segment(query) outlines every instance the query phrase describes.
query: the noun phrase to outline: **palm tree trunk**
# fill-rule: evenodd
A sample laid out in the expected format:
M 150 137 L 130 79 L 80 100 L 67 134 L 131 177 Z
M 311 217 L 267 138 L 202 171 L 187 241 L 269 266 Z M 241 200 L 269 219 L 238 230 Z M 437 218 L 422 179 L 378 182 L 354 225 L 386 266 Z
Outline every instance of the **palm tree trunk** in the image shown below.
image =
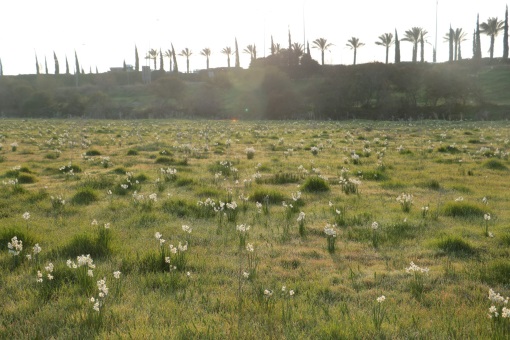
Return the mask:
M 386 54 L 385 63 L 388 64 L 389 47 L 389 45 L 387 45 L 386 48 Z
M 207 71 L 209 68 L 209 57 L 207 57 L 206 64 Z
M 187 58 L 187 73 L 189 73 L 189 58 Z
M 321 56 L 322 66 L 324 66 L 324 51 L 321 51 Z
M 156 64 L 157 60 L 157 58 L 155 55 L 154 60 L 154 70 L 158 69 L 157 68 Z
M 490 48 L 490 60 L 494 59 L 493 58 L 494 46 L 494 42 L 495 38 L 494 35 L 491 35 Z
M 354 56 L 353 65 L 356 65 L 356 58 L 357 50 L 358 49 L 354 48 Z

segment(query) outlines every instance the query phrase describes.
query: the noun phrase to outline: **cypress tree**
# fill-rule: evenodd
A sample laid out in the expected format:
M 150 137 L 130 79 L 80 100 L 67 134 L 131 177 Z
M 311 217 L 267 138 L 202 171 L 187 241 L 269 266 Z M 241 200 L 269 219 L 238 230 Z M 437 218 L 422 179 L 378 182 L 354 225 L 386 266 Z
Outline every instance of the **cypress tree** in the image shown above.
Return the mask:
M 273 37 L 271 34 L 271 48 L 270 46 L 271 55 L 274 55 L 275 51 L 275 46 L 273 41 Z
M 506 60 L 508 59 L 509 52 L 508 35 L 508 6 L 506 6 L 505 17 L 504 27 L 503 44 L 503 59 Z
M 47 63 L 47 59 L 45 55 L 45 73 L 48 74 L 49 74 L 48 69 Z
M 66 55 L 65 59 L 66 67 L 66 74 L 70 74 L 69 65 L 68 60 Z
M 239 52 L 237 40 L 237 38 L 235 38 L 235 67 L 238 68 L 240 67 Z
M 98 74 L 98 69 L 96 65 L 96 74 Z
M 171 44 L 172 52 L 172 57 L 174 65 L 173 70 L 176 73 L 178 73 L 178 67 L 177 63 L 176 54 L 174 49 L 173 44 Z
M 59 64 L 58 59 L 56 55 L 55 51 L 53 51 L 54 58 L 55 68 L 55 74 L 58 75 L 59 73 Z
M 135 71 L 139 71 L 139 56 L 136 44 L 135 46 Z
M 81 74 L 85 74 L 83 67 L 81 69 Z
M 473 59 L 477 58 L 476 57 L 476 50 L 477 52 L 476 43 L 476 33 L 474 29 L 473 32 L 473 37 L 472 42 L 473 40 L 472 47 Z
M 2 62 L 0 57 L 0 76 L 3 76 L 3 67 Z
M 76 51 L 75 52 L 75 64 L 76 74 L 80 74 L 80 67 Z
M 476 31 L 476 52 L 475 59 L 479 60 L 482 58 L 481 45 L 480 37 L 479 22 L 479 14 L 477 14 Z
M 125 60 L 123 62 L 123 71 L 126 71 L 127 70 L 127 66 Z
M 398 34 L 396 28 L 395 31 L 395 63 L 400 63 L 400 42 L 398 38 Z
M 39 75 L 40 73 L 40 71 L 38 59 L 37 55 L 35 55 L 36 67 L 36 74 Z
M 160 47 L 160 54 L 159 52 L 160 58 L 160 71 L 164 71 L 164 68 L 163 55 Z
M 307 40 L 307 55 L 310 56 L 311 55 L 310 52 L 309 42 Z

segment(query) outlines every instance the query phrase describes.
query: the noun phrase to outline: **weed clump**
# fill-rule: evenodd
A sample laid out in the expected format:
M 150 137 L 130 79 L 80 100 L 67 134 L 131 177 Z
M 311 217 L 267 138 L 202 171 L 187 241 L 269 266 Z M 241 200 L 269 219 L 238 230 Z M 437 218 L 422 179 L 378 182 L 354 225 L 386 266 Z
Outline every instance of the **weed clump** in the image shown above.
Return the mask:
M 473 218 L 482 218 L 487 211 L 483 208 L 477 205 L 465 202 L 447 202 L 442 209 L 443 215 L 456 218 L 464 218 L 468 219 Z
M 314 193 L 321 192 L 326 192 L 330 190 L 330 187 L 326 180 L 320 177 L 316 176 L 312 177 L 308 177 L 302 187 L 302 190 L 306 192 L 310 192 Z

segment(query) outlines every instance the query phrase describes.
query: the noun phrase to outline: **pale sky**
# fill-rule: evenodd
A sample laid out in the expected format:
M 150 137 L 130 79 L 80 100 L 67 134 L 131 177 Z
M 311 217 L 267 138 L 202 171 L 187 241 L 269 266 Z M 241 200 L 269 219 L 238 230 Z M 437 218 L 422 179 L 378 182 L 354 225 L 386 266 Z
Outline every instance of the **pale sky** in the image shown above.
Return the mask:
M 348 39 L 355 36 L 366 45 L 358 49 L 357 64 L 385 60 L 385 48 L 374 44 L 381 34 L 397 30 L 400 39 L 405 31 L 415 26 L 425 28 L 430 33 L 426 37 L 430 45 L 425 46 L 425 60 L 431 62 L 436 33 L 436 1 L 438 12 L 437 37 L 438 61 L 446 61 L 448 57 L 448 45 L 443 39 L 449 28 L 461 28 L 468 33 L 467 40 L 461 45 L 464 58 L 472 57 L 472 36 L 478 13 L 481 23 L 492 17 L 504 20 L 506 0 L 356 0 L 349 1 L 333 0 L 185 0 L 181 2 L 166 0 L 124 1 L 106 0 L 9 0 L 2 4 L 0 23 L 0 58 L 6 75 L 35 73 L 35 53 L 44 73 L 44 58 L 47 58 L 49 73 L 54 73 L 53 50 L 59 59 L 61 74 L 65 71 L 66 54 L 73 73 L 75 49 L 81 65 L 86 72 L 97 67 L 100 72 L 108 71 L 110 67 L 121 67 L 123 62 L 134 65 L 134 46 L 138 47 L 141 65 L 146 65 L 145 54 L 151 48 L 166 50 L 173 44 L 177 53 L 186 48 L 191 49 L 190 70 L 205 69 L 205 59 L 199 51 L 208 46 L 212 51 L 210 67 L 227 67 L 226 56 L 219 52 L 229 45 L 234 51 L 234 39 L 237 38 L 240 51 L 241 67 L 249 68 L 249 55 L 241 52 L 248 44 L 256 44 L 258 56 L 268 55 L 271 37 L 283 47 L 288 47 L 288 30 L 290 29 L 292 42 L 310 42 L 312 58 L 320 62 L 320 51 L 312 48 L 312 40 L 323 38 L 334 44 L 325 56 L 325 64 L 352 64 L 353 52 L 346 45 Z M 401 41 L 401 61 L 411 61 L 412 43 Z M 489 38 L 482 34 L 481 39 L 483 57 L 488 56 Z M 502 32 L 496 39 L 495 56 L 502 56 Z M 179 71 L 185 71 L 185 57 L 178 56 Z M 390 62 L 394 59 L 391 47 Z M 165 68 L 170 67 L 165 57 Z

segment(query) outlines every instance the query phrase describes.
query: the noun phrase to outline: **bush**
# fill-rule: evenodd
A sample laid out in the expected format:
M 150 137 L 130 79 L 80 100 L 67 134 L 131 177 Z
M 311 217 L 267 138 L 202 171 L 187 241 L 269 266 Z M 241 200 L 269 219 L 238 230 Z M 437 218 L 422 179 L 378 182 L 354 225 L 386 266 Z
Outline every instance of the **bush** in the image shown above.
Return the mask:
M 508 167 L 501 162 L 500 160 L 492 159 L 483 163 L 483 167 L 487 168 L 487 169 L 504 171 L 508 171 Z
M 269 184 L 275 184 L 275 185 L 279 184 L 298 183 L 300 179 L 299 175 L 292 173 L 284 173 L 280 172 L 269 178 L 264 181 Z
M 426 188 L 432 190 L 440 190 L 441 188 L 440 183 L 436 180 L 432 179 L 430 179 L 423 182 L 417 184 L 418 187 Z
M 138 155 L 138 151 L 134 149 L 130 149 L 129 151 L 128 149 L 127 155 L 130 156 L 134 156 Z
M 100 154 L 102 153 L 97 150 L 91 149 L 93 150 L 87 150 L 85 153 L 86 156 L 97 156 L 102 155 Z
M 259 202 L 261 203 L 265 201 L 267 196 L 268 203 L 271 204 L 280 204 L 284 201 L 286 201 L 286 196 L 280 192 L 276 191 L 277 190 L 261 189 L 257 189 L 255 192 L 250 195 L 250 200 L 254 202 Z
M 83 254 L 89 254 L 94 259 L 104 257 L 110 254 L 111 250 L 103 245 L 99 240 L 100 239 L 93 238 L 87 235 L 78 235 L 73 237 L 71 241 L 65 246 L 57 250 L 59 255 L 68 258 L 75 258 Z
M 447 202 L 442 209 L 443 214 L 450 217 L 471 218 L 483 218 L 484 214 L 487 213 L 486 209 L 483 207 L 469 203 L 463 202 Z
M 323 178 L 316 176 L 312 176 L 314 177 L 308 177 L 302 187 L 302 190 L 306 192 L 310 192 L 314 193 L 319 192 L 325 192 L 330 190 L 329 184 Z
M 494 285 L 499 284 L 506 285 L 510 284 L 510 262 L 506 259 L 500 259 L 491 262 L 483 266 L 480 270 L 480 279 L 484 282 L 489 285 Z
M 450 255 L 455 255 L 459 256 L 464 255 L 472 255 L 476 253 L 475 248 L 467 242 L 457 236 L 449 236 L 443 239 L 442 239 L 437 243 L 437 247 L 444 252 Z
M 18 183 L 22 184 L 26 184 L 35 183 L 37 180 L 35 176 L 28 174 L 22 173 L 16 178 L 18 179 Z
M 71 198 L 71 203 L 79 205 L 88 205 L 98 200 L 98 196 L 94 190 L 90 188 L 86 187 L 81 189 Z

